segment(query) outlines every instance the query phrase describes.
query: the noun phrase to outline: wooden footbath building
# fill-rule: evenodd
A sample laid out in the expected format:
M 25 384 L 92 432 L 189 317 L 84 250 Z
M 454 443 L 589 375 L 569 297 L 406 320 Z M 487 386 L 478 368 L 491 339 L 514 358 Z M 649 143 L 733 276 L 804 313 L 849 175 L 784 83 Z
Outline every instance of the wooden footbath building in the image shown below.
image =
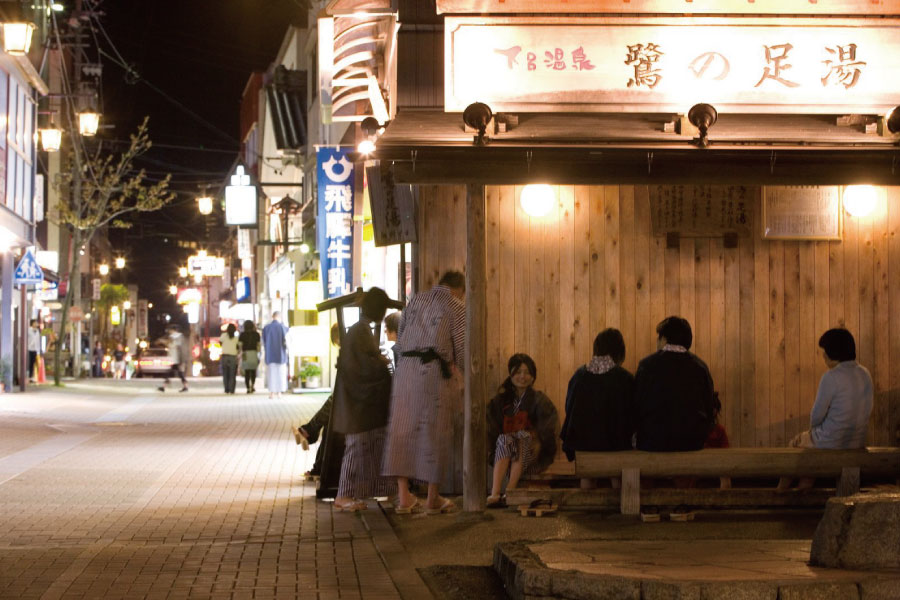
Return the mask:
M 782 446 L 807 426 L 819 379 L 825 369 L 816 340 L 829 327 L 847 327 L 857 340 L 859 362 L 871 371 L 876 394 L 868 438 L 871 445 L 896 446 L 900 435 L 900 95 L 900 3 L 889 0 L 437 0 L 433 2 L 332 2 L 326 15 L 336 36 L 368 19 L 386 36 L 375 53 L 389 120 L 382 134 L 367 131 L 378 146 L 366 160 L 377 162 L 384 180 L 412 186 L 415 200 L 413 266 L 416 289 L 429 289 L 445 269 L 466 270 L 468 347 L 464 424 L 461 405 L 459 431 L 467 510 L 484 506 L 484 404 L 506 376 L 506 359 L 516 351 L 531 354 L 539 367 L 536 387 L 546 392 L 563 416 L 567 382 L 575 369 L 590 359 L 593 337 L 606 326 L 621 329 L 628 347 L 624 366 L 633 372 L 641 358 L 656 350 L 655 325 L 667 315 L 683 315 L 694 327 L 693 351 L 708 364 L 723 406 L 720 419 L 734 447 Z M 561 452 L 550 472 L 574 473 Z

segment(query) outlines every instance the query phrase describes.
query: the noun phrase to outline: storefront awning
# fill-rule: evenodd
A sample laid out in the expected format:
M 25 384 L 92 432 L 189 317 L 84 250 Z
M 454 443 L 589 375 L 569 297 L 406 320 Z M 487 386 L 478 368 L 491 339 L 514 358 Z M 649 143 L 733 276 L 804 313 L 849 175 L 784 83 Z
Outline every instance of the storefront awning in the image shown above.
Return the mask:
M 460 113 L 420 112 L 399 113 L 379 141 L 375 157 L 392 164 L 397 183 L 525 183 L 539 181 L 555 183 L 748 182 L 819 185 L 863 182 L 890 185 L 900 185 L 900 150 L 897 136 L 885 131 L 883 121 L 834 115 L 758 115 L 722 114 L 709 132 L 709 148 L 697 146 L 697 131 L 683 118 L 675 114 L 604 113 L 496 115 L 496 125 L 487 132 L 487 145 L 475 146 L 475 132 L 465 131 Z

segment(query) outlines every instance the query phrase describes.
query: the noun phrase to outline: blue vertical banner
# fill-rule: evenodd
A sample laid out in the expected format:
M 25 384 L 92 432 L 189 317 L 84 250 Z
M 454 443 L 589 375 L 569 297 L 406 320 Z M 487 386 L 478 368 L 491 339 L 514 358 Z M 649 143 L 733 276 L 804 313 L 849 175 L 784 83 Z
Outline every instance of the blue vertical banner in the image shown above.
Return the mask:
M 322 147 L 317 150 L 317 189 L 318 197 L 317 248 L 319 252 L 324 290 L 324 297 L 328 299 L 350 293 L 352 289 L 353 258 L 354 168 L 347 155 L 354 148 L 347 146 L 334 148 Z

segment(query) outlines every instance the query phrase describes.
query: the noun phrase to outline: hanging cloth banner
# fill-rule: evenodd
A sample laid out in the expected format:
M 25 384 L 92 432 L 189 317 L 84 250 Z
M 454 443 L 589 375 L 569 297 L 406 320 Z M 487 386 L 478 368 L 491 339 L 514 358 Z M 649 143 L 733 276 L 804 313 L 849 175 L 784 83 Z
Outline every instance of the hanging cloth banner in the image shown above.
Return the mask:
M 347 157 L 347 153 L 353 151 L 353 147 L 340 147 L 334 148 L 322 147 L 317 150 L 317 185 L 318 199 L 317 244 L 320 260 L 325 300 L 350 293 L 352 289 L 353 258 L 354 170 L 352 161 Z

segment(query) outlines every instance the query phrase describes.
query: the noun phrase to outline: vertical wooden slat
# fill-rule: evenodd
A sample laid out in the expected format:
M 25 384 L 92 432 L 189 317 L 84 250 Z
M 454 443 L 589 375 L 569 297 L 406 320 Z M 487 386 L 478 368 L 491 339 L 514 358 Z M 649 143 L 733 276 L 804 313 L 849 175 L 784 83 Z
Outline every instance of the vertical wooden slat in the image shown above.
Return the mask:
M 815 332 L 813 342 L 813 348 L 818 358 L 813 362 L 814 372 L 814 378 L 817 383 L 826 369 L 825 364 L 819 355 L 820 351 L 817 344 L 819 337 L 828 329 L 833 326 L 831 314 L 831 270 L 830 266 L 831 260 L 831 242 L 815 242 Z M 808 418 L 803 428 L 809 427 Z
M 860 220 L 858 234 L 858 288 L 855 293 L 858 304 L 858 334 L 856 334 L 857 358 L 859 362 L 872 372 L 874 368 L 874 308 L 875 304 L 874 293 L 874 255 L 873 222 L 875 217 L 871 215 Z M 868 443 L 872 443 L 876 436 L 877 425 L 869 428 L 868 437 Z M 873 374 L 873 386 L 876 374 Z M 873 404 L 874 415 L 876 404 Z M 877 402 L 877 391 L 875 397 Z
M 742 399 L 741 324 L 742 305 L 741 300 L 741 266 L 740 251 L 736 248 L 725 248 L 723 252 L 724 256 L 724 314 L 725 318 L 724 327 L 725 348 L 724 357 L 725 378 L 722 397 L 722 401 L 727 419 L 724 423 L 732 447 L 739 447 L 743 445 L 742 417 Z M 752 244 L 748 239 L 740 239 L 739 246 L 745 248 Z
M 860 219 L 847 215 L 844 221 L 844 240 L 842 244 L 844 263 L 844 292 L 845 314 L 845 326 L 852 334 L 856 340 L 860 340 L 859 315 L 859 262 L 860 246 L 859 229 Z
M 769 243 L 769 353 L 768 357 L 769 367 L 768 379 L 769 397 L 769 436 L 767 444 L 773 446 L 785 446 L 785 415 L 784 404 L 785 380 L 784 297 L 784 242 L 778 241 Z
M 893 269 L 893 276 L 889 280 L 889 309 L 891 314 L 890 331 L 890 363 L 892 367 L 890 371 L 890 392 L 888 415 L 888 433 L 890 445 L 900 445 L 900 369 L 896 365 L 900 364 L 900 318 L 896 315 L 900 314 L 900 279 L 897 275 L 900 270 L 900 187 L 888 187 L 889 249 L 889 264 Z
M 656 343 L 655 326 L 670 313 L 667 299 L 669 292 L 669 286 L 667 278 L 669 274 L 668 263 L 668 256 L 669 252 L 666 248 L 666 241 L 664 237 L 658 236 L 650 236 L 650 287 L 651 293 L 649 322 L 644 326 L 641 342 L 643 350 L 638 355 L 638 360 L 656 350 Z
M 752 238 L 745 241 L 741 239 L 739 276 L 740 286 L 739 294 L 740 312 L 740 358 L 739 362 L 741 390 L 741 447 L 757 446 L 756 427 L 756 365 L 755 336 L 756 328 L 755 324 L 756 312 L 754 307 L 755 295 L 755 238 L 759 234 L 754 234 Z
M 604 214 L 604 188 L 600 186 L 590 186 L 590 246 L 591 258 L 590 281 L 590 330 L 594 335 L 601 330 L 606 327 L 606 297 L 605 240 L 606 228 Z
M 559 258 L 559 326 L 558 355 L 559 381 L 561 385 L 553 392 L 557 395 L 552 399 L 562 405 L 568 379 L 574 371 L 576 348 L 575 295 L 568 290 L 574 292 L 578 285 L 575 278 L 575 230 L 574 217 L 575 191 L 574 186 L 559 186 L 559 217 L 558 236 Z
M 679 261 L 679 286 L 680 302 L 679 315 L 688 320 L 694 330 L 696 329 L 695 290 L 694 278 L 695 274 L 695 249 L 697 241 L 692 238 L 682 238 L 680 242 Z
M 844 252 L 842 242 L 829 242 L 829 268 L 830 286 L 829 295 L 830 303 L 829 307 L 830 311 L 830 327 L 846 327 L 844 289 L 845 291 L 844 260 Z
M 545 275 L 544 266 L 544 251 L 545 239 L 544 235 L 545 219 L 541 218 L 531 218 L 529 231 L 530 237 L 528 245 L 530 250 L 529 273 L 528 278 L 530 283 L 528 311 L 528 326 L 526 346 L 517 351 L 528 353 L 534 358 L 539 366 L 544 362 L 543 358 L 546 351 L 545 344 L 545 332 L 547 327 Z
M 486 454 L 486 435 L 485 406 L 488 395 L 486 376 L 486 309 L 487 305 L 486 288 L 487 283 L 486 262 L 486 235 L 485 190 L 483 185 L 469 184 L 467 188 L 466 201 L 466 319 L 465 370 L 464 374 L 465 392 L 463 492 L 464 490 L 463 509 L 468 512 L 479 512 L 485 510 Z
M 605 186 L 605 196 L 604 216 L 606 228 L 605 237 L 605 262 L 606 284 L 605 300 L 606 306 L 606 322 L 605 327 L 613 327 L 621 329 L 620 298 L 621 280 L 619 259 L 620 255 L 620 240 L 619 207 L 620 203 L 619 192 L 619 186 Z
M 664 264 L 665 272 L 664 276 L 665 288 L 665 317 L 682 314 L 681 307 L 680 284 L 681 280 L 680 263 L 680 247 L 669 248 L 665 239 L 661 239 L 664 249 Z
M 874 445 L 890 445 L 894 443 L 890 438 L 890 410 L 889 412 L 891 357 L 890 347 L 891 325 L 889 273 L 888 241 L 891 230 L 889 222 L 888 201 L 888 193 L 885 189 L 880 195 L 878 210 L 874 219 L 873 249 L 874 257 L 874 276 L 873 287 L 874 305 L 873 344 L 874 348 L 873 369 L 874 397 L 873 417 Z
M 531 266 L 530 261 L 531 246 L 530 223 L 529 218 L 522 208 L 520 201 L 522 186 L 514 186 L 513 209 L 515 213 L 515 301 L 515 335 L 513 343 L 513 352 L 525 351 L 528 343 L 528 334 L 533 316 L 531 312 L 531 297 L 533 283 L 529 276 Z
M 785 441 L 789 441 L 800 432 L 799 426 L 800 418 L 800 379 L 801 375 L 800 326 L 799 298 L 800 294 L 800 242 L 785 242 L 784 247 L 784 358 L 784 384 L 783 397 L 784 429 L 783 433 Z
M 798 432 L 808 429 L 809 416 L 815 397 L 817 383 L 815 363 L 818 359 L 816 350 L 817 346 L 816 323 L 816 246 L 814 242 L 801 242 L 799 258 L 800 282 L 800 298 L 799 303 L 800 319 L 799 344 L 798 348 L 801 369 L 797 423 Z
M 693 352 L 706 362 L 712 374 L 712 370 L 710 350 L 710 329 L 711 325 L 710 296 L 710 240 L 706 238 L 699 238 L 694 241 L 693 254 L 691 258 L 693 265 L 693 298 L 692 305 L 696 307 L 691 316 L 687 317 L 693 328 L 694 337 L 693 346 Z M 714 378 L 714 385 L 718 385 Z
M 501 235 L 500 214 L 500 186 L 486 186 L 485 191 L 486 242 L 485 247 L 487 277 L 486 286 L 486 338 L 490 340 L 499 340 L 503 334 L 498 330 L 501 325 L 501 314 L 505 309 L 502 303 L 503 295 L 501 291 L 500 278 L 502 266 L 500 260 Z M 488 343 L 486 353 L 485 376 L 489 390 L 496 386 L 496 382 L 501 381 L 500 374 L 504 372 L 505 362 L 501 355 L 501 345 L 497 343 Z
M 728 429 L 730 408 L 726 396 L 726 379 L 725 375 L 726 355 L 726 318 L 725 295 L 725 251 L 722 238 L 714 238 L 710 243 L 709 284 L 709 345 L 707 358 L 711 371 L 715 387 L 719 392 L 722 405 L 722 411 L 720 415 L 720 423 L 726 428 L 726 432 L 730 433 Z
M 754 360 L 755 366 L 755 446 L 770 446 L 769 365 L 769 354 L 771 350 L 769 342 L 769 317 L 770 313 L 769 298 L 769 241 L 757 237 L 755 241 L 754 256 L 754 323 L 753 336 L 755 352 Z
M 632 343 L 635 338 L 636 296 L 635 235 L 635 193 L 634 186 L 620 186 L 619 191 L 620 207 L 619 222 L 620 240 L 619 269 L 620 329 L 627 344 Z
M 560 240 L 559 231 L 561 214 L 559 196 L 560 186 L 554 186 L 555 197 L 553 210 L 543 219 L 543 248 L 544 252 L 543 293 L 545 325 L 542 340 L 539 344 L 543 355 L 541 362 L 541 381 L 538 387 L 544 389 L 553 401 L 558 403 L 565 400 L 559 391 L 560 347 L 560 294 L 552 291 L 561 289 L 559 276 L 560 266 Z
M 573 247 L 574 259 L 573 317 L 574 325 L 574 353 L 569 375 L 573 374 L 575 367 L 588 361 L 591 355 L 593 338 L 596 334 L 591 328 L 590 312 L 591 308 L 590 292 L 591 284 L 592 247 L 590 227 L 590 205 L 591 201 L 590 190 L 587 186 L 575 186 L 574 191 L 573 221 L 575 242 Z
M 508 358 L 515 352 L 518 321 L 521 316 L 521 305 L 517 300 L 510 303 L 510 299 L 519 299 L 520 289 L 517 285 L 516 269 L 518 233 L 517 228 L 515 187 L 510 185 L 500 186 L 499 201 L 499 213 L 501 237 L 499 241 L 501 268 L 499 274 L 499 285 L 500 307 L 499 322 L 501 331 L 498 346 L 499 361 L 495 379 L 489 382 L 489 392 L 495 390 L 507 376 L 506 367 Z
M 631 373 L 635 371 L 639 360 L 652 352 L 652 336 L 653 318 L 651 310 L 651 262 L 650 257 L 651 239 L 649 193 L 647 186 L 636 186 L 634 193 L 634 218 L 635 240 L 634 248 L 635 302 L 634 332 L 631 338 L 626 337 L 627 348 L 625 366 Z

